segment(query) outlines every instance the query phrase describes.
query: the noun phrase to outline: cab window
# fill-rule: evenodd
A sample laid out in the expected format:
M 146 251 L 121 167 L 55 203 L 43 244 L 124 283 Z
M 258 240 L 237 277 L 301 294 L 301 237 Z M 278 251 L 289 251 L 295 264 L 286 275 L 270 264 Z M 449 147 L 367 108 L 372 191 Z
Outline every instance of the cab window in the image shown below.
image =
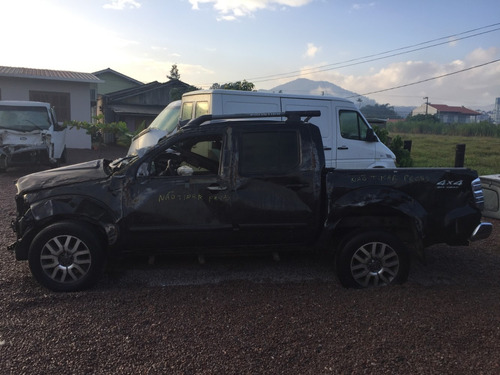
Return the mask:
M 167 149 L 156 157 L 152 162 L 148 174 L 154 176 L 180 176 L 203 175 L 217 175 L 219 171 L 222 146 L 222 135 L 211 135 L 202 137 L 188 138 L 178 142 Z
M 193 104 L 192 102 L 182 103 L 181 117 L 181 121 L 185 120 L 189 120 L 192 118 L 193 108 Z
M 349 111 L 345 110 L 339 112 L 339 120 L 341 135 L 343 138 L 355 140 L 366 140 L 368 128 L 368 126 L 364 120 L 358 112 L 354 111 Z
M 299 136 L 296 131 L 278 131 L 276 132 L 262 132 L 242 133 L 240 137 L 239 148 L 239 172 L 241 176 L 256 175 L 279 175 L 286 174 L 295 169 L 300 164 L 300 155 Z
M 209 113 L 209 106 L 207 101 L 199 101 L 201 102 L 196 102 L 195 111 L 195 118 L 196 118 Z

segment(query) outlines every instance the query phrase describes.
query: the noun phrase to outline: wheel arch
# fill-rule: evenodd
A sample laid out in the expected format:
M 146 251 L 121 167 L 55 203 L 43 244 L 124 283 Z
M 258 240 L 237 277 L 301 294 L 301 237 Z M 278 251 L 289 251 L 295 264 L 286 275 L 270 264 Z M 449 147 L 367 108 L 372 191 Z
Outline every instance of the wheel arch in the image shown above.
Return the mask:
M 30 244 L 39 232 L 48 226 L 58 222 L 67 221 L 81 223 L 85 223 L 93 228 L 95 233 L 103 244 L 105 249 L 117 242 L 119 233 L 116 216 L 111 209 L 99 201 L 90 197 L 80 196 L 57 196 L 59 197 L 49 198 L 31 205 L 29 221 L 32 221 L 16 248 L 16 259 L 21 260 L 27 260 Z
M 326 229 L 336 246 L 356 232 L 376 229 L 394 234 L 404 243 L 421 243 L 425 237 L 428 213 L 420 203 L 403 192 L 393 189 L 381 189 L 365 188 L 348 193 L 330 204 L 329 215 L 325 224 Z

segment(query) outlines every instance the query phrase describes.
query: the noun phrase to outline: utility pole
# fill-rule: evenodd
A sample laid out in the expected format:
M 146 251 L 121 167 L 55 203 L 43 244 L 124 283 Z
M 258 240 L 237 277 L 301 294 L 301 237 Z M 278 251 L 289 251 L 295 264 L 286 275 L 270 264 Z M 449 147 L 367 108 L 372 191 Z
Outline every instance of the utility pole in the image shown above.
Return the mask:
M 429 99 L 427 96 L 422 98 L 426 100 L 426 113 L 424 114 L 428 115 L 428 110 L 429 100 L 427 99 Z

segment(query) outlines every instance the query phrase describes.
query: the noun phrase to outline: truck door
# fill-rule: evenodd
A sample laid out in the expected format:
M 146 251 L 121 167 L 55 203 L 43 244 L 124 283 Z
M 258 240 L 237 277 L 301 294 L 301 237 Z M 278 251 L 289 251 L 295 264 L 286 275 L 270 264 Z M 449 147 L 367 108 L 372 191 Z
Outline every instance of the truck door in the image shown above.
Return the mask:
M 337 165 L 338 168 L 351 169 L 370 168 L 375 163 L 376 149 L 377 142 L 371 140 L 367 140 L 367 136 L 369 127 L 357 110 L 349 109 L 337 108 L 337 113 L 339 126 L 337 130 L 338 132 L 336 153 Z
M 131 239 L 135 240 L 137 246 L 162 248 L 166 250 L 174 250 L 187 244 L 191 246 L 203 246 L 208 243 L 215 245 L 229 242 L 232 229 L 230 214 L 231 201 L 228 177 L 224 173 L 221 164 L 224 139 L 222 134 L 215 133 L 186 137 L 177 137 L 170 143 L 165 145 L 139 167 L 138 174 L 135 182 L 130 184 L 129 196 L 124 198 L 125 223 Z
M 309 121 L 319 127 L 321 132 L 326 162 L 326 166 L 333 168 L 337 166 L 336 160 L 336 134 L 334 122 L 332 118 L 332 111 L 333 111 L 331 102 L 326 100 L 308 99 L 290 98 L 281 98 L 282 107 L 282 111 L 311 110 L 319 110 L 322 116 L 313 118 Z
M 301 132 L 297 129 L 282 127 L 274 131 L 268 129 L 259 131 L 254 129 L 236 131 L 237 145 L 232 212 L 233 222 L 239 241 L 250 244 L 296 243 L 310 240 L 318 228 L 320 184 L 316 179 L 322 174 L 317 170 L 313 170 L 312 165 L 319 167 L 322 163 L 316 161 L 310 148 L 301 149 Z

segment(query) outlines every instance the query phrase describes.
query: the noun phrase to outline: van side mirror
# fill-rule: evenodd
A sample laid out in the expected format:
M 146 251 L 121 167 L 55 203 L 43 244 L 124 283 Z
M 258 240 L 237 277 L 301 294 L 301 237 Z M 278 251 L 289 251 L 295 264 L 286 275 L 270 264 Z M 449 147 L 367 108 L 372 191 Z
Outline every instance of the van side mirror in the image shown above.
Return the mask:
M 370 142 L 378 142 L 378 139 L 375 134 L 373 129 L 372 128 L 368 128 L 366 135 L 365 141 Z

